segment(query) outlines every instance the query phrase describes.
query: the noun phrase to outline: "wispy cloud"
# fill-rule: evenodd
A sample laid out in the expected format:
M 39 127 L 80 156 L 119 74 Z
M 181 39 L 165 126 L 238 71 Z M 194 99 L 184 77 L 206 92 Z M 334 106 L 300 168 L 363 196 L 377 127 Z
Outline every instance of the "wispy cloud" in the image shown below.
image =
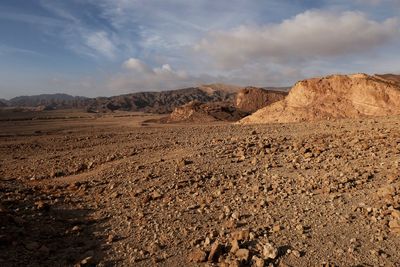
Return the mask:
M 21 54 L 37 56 L 44 56 L 43 54 L 32 50 L 9 46 L 0 44 L 0 56 L 2 55 L 17 54 Z

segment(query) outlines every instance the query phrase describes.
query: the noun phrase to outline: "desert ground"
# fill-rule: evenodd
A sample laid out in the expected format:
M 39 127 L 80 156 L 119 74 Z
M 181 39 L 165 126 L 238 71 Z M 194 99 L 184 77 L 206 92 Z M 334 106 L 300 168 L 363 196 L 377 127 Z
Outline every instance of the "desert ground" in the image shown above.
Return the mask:
M 145 122 L 161 116 L 147 114 L 123 112 L 101 115 L 67 111 L 48 111 L 50 112 L 1 114 L 0 123 L 0 266 L 400 266 L 400 116 L 257 125 L 239 125 L 231 123 L 179 124 L 158 124 Z

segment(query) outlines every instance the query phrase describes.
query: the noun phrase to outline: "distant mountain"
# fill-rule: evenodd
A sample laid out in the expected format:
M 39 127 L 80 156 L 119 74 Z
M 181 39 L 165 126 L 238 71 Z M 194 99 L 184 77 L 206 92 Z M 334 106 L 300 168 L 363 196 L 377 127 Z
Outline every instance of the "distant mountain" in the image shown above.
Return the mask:
M 68 108 L 84 108 L 89 104 L 90 100 L 89 98 L 77 96 L 73 96 L 66 94 L 40 94 L 42 95 L 26 96 L 21 96 L 13 98 L 9 100 L 9 106 L 18 107 L 39 107 L 41 106 L 47 109 Z
M 97 98 L 93 100 L 89 106 L 87 107 L 88 111 L 101 112 L 117 110 L 140 111 L 156 113 L 170 113 L 177 107 L 193 101 L 206 102 L 229 101 L 233 102 L 236 94 L 237 93 L 224 90 L 212 89 L 214 90 L 206 90 L 199 87 L 192 87 L 194 88 L 189 88 L 157 92 L 142 92 L 123 95 L 118 96 Z
M 73 96 L 65 94 L 46 94 L 31 96 L 22 96 L 13 98 L 8 101 L 1 101 L 0 107 L 33 107 L 47 110 L 75 108 L 84 109 L 89 112 L 97 113 L 98 112 L 106 112 L 119 110 L 126 111 L 137 111 L 162 114 L 171 113 L 174 109 L 190 102 L 195 101 L 202 103 L 217 102 L 226 102 L 235 105 L 238 92 L 244 88 L 232 85 L 220 84 L 209 84 L 197 87 L 193 87 L 181 89 L 155 92 L 141 92 L 108 97 L 86 98 L 88 97 Z
M 5 107 L 9 106 L 9 101 L 5 99 L 0 99 L 0 107 Z

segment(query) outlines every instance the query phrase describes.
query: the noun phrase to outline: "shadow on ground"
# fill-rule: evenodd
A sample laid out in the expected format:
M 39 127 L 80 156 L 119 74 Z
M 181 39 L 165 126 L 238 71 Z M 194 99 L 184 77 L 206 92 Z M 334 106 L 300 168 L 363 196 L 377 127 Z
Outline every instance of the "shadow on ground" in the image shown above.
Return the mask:
M 103 235 L 104 231 L 99 227 L 101 220 L 95 218 L 92 211 L 84 208 L 78 208 L 77 201 L 72 192 L 67 190 L 53 186 L 42 187 L 26 185 L 16 180 L 11 181 L 0 181 L 0 266 L 95 266 L 102 258 L 102 251 L 107 249 L 106 239 Z

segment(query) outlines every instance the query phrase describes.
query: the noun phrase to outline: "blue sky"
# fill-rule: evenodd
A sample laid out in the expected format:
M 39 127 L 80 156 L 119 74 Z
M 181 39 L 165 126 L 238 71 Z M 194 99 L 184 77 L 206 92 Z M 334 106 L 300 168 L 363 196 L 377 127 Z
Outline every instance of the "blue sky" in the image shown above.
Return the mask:
M 322 0 L 318 1 L 312 0 L 150 0 L 1 0 L 0 8 L 0 98 L 9 98 L 19 95 L 62 92 L 74 95 L 97 96 L 106 96 L 139 91 L 174 89 L 206 83 L 221 82 L 242 85 L 271 86 L 287 86 L 300 79 L 332 73 L 351 73 L 356 72 L 379 73 L 400 73 L 400 2 L 396 0 Z

